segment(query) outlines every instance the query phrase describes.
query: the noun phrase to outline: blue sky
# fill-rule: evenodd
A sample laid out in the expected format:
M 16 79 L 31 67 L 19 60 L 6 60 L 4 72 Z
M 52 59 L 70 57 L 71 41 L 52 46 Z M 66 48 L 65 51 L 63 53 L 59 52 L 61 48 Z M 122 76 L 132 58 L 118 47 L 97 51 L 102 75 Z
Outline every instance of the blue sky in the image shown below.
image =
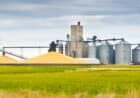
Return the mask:
M 65 35 L 70 32 L 70 25 L 72 24 L 76 24 L 77 21 L 81 21 L 81 24 L 84 25 L 84 38 L 91 37 L 92 35 L 96 35 L 100 38 L 125 37 L 124 38 L 130 42 L 136 43 L 140 43 L 140 38 L 139 40 L 140 34 L 140 0 L 0 0 L 0 44 L 3 45 L 48 45 L 49 42 L 53 40 L 60 39 L 65 39 Z

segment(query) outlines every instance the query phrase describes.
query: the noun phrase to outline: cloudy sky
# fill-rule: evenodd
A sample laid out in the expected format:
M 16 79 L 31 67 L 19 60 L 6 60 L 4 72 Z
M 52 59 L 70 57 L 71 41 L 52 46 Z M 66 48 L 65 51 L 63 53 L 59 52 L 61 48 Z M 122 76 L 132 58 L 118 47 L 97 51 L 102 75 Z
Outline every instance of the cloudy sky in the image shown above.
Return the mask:
M 47 45 L 50 41 L 58 39 L 65 39 L 65 35 L 70 32 L 70 25 L 72 24 L 76 24 L 77 21 L 81 21 L 81 24 L 84 25 L 84 38 L 91 37 L 92 35 L 96 35 L 100 38 L 101 38 L 123 37 L 127 40 L 131 42 L 138 43 L 140 42 L 140 0 L 0 0 L 0 44 L 3 45 Z

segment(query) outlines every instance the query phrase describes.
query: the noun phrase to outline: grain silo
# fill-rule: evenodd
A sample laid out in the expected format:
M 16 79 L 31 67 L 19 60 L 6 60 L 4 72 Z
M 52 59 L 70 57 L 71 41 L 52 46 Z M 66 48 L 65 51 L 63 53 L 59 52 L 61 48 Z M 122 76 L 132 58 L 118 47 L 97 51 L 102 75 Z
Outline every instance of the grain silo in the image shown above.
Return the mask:
M 88 51 L 88 58 L 96 58 L 96 43 L 93 43 L 93 44 L 89 46 Z
M 63 43 L 59 43 L 59 45 L 58 43 L 59 53 L 63 54 Z
M 99 51 L 100 45 L 96 45 L 96 58 L 100 59 L 99 58 Z
M 70 56 L 70 42 L 67 42 L 65 45 L 65 55 Z
M 89 44 L 85 42 L 83 42 L 83 58 L 88 58 L 88 54 Z
M 122 41 L 115 45 L 115 63 L 118 64 L 130 64 L 131 62 L 131 44 L 126 41 L 122 40 L 124 41 Z
M 140 45 L 137 46 L 137 47 L 133 49 L 132 53 L 133 63 L 136 64 L 140 64 Z
M 99 46 L 99 59 L 102 64 L 113 64 L 114 53 L 113 50 L 113 44 L 112 46 L 109 42 L 105 41 Z
M 65 55 L 70 56 L 70 45 L 71 47 L 70 35 L 68 33 L 66 37 L 67 37 L 67 40 L 65 46 Z

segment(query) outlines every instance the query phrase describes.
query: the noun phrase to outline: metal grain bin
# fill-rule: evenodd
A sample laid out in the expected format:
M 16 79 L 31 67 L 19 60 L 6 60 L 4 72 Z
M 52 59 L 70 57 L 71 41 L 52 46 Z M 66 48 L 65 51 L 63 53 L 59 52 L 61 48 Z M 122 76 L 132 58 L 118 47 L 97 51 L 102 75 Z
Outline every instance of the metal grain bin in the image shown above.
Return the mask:
M 102 64 L 113 64 L 114 53 L 113 50 L 113 45 L 112 45 L 108 42 L 106 41 L 102 43 L 99 47 L 99 59 Z
M 88 51 L 88 58 L 96 58 L 96 43 L 93 43 L 93 44 L 89 46 Z
M 89 44 L 84 42 L 83 45 L 83 58 L 88 58 L 89 45 Z
M 123 41 L 119 42 L 119 43 L 115 45 L 115 63 L 118 64 L 130 64 L 131 62 L 131 44 L 126 41 Z
M 65 55 L 70 56 L 70 42 L 66 42 L 65 47 Z
M 99 58 L 99 51 L 100 45 L 97 46 L 96 44 L 96 58 L 100 59 Z
M 132 53 L 133 63 L 136 64 L 140 64 L 140 45 L 138 46 L 134 49 L 133 49 Z
M 59 53 L 63 54 L 63 43 L 59 43 L 59 45 L 58 43 Z

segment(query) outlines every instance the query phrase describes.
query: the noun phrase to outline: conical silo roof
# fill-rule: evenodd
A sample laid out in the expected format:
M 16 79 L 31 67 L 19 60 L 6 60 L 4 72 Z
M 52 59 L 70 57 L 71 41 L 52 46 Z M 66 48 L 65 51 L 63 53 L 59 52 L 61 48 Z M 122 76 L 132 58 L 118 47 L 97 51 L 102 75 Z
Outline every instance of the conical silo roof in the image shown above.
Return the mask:
M 140 45 L 139 45 L 134 49 L 136 50 L 140 50 Z
M 127 41 L 123 40 L 118 43 L 117 42 L 117 46 L 119 44 L 131 44 Z
M 111 44 L 107 41 L 104 41 L 100 44 L 102 45 L 106 45 Z

